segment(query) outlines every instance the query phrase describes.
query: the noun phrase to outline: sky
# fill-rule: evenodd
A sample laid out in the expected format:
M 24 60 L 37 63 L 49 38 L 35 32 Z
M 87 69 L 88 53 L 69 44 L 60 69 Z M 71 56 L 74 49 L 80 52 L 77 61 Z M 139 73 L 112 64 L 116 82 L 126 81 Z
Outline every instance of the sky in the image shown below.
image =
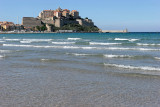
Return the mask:
M 77 10 L 79 11 L 81 17 L 83 18 L 87 17 L 93 20 L 93 21 L 100 29 L 105 30 L 122 30 L 127 28 L 130 32 L 160 32 L 160 0 L 0 0 L 0 21 L 10 21 L 12 22 L 21 24 L 22 22 L 22 17 L 37 17 L 41 11 L 49 9 L 55 10 L 56 9 L 60 6 L 62 9 Z

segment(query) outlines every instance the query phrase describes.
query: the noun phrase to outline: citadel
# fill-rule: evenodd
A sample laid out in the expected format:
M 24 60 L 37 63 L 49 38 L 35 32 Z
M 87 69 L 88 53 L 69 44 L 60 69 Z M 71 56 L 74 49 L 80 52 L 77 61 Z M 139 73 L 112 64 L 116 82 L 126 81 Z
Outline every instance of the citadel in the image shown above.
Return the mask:
M 59 7 L 58 9 L 54 10 L 43 10 L 42 13 L 41 11 L 37 17 L 23 17 L 22 20 L 22 24 L 14 24 L 13 22 L 9 22 L 5 21 L 4 22 L 0 22 L 0 31 L 1 33 L 5 33 L 6 31 L 17 32 L 42 32 L 40 31 L 47 32 L 57 32 L 61 33 L 66 32 L 68 33 L 73 32 L 92 32 L 109 33 L 127 33 L 128 31 L 127 29 L 123 30 L 102 30 L 95 26 L 92 20 L 87 18 L 81 18 L 78 11 L 77 10 L 73 10 L 71 11 L 67 9 L 62 9 Z
M 78 24 L 82 26 L 88 26 L 93 27 L 95 26 L 91 19 L 86 18 L 84 19 L 79 16 L 79 12 L 77 10 L 73 10 L 71 11 L 67 9 L 62 9 L 59 7 L 58 9 L 54 10 L 43 10 L 43 11 L 39 13 L 39 16 L 35 18 L 33 17 L 23 17 L 22 21 L 22 25 L 26 28 L 29 28 L 39 26 L 43 26 L 41 25 L 46 24 L 47 29 L 50 30 L 51 30 L 50 25 L 54 25 L 56 27 L 61 27 L 68 24 Z

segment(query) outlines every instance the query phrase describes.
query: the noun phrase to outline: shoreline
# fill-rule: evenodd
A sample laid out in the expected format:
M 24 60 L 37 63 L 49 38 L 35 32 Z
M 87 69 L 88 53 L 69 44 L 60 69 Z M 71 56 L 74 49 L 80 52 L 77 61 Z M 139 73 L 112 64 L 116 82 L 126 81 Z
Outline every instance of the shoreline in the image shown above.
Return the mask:
M 0 32 L 0 34 L 52 34 L 59 33 L 61 32 Z M 100 32 L 62 32 L 65 33 L 102 33 Z
M 47 33 L 58 33 L 56 32 L 0 32 L 0 34 L 34 34 Z
M 0 32 L 0 34 L 52 34 L 59 33 L 61 32 Z M 103 33 L 101 34 L 112 33 L 110 34 L 115 33 L 125 33 L 123 32 L 105 32 L 107 33 L 99 32 L 62 32 L 65 33 Z M 160 33 L 160 32 L 124 32 L 127 33 Z

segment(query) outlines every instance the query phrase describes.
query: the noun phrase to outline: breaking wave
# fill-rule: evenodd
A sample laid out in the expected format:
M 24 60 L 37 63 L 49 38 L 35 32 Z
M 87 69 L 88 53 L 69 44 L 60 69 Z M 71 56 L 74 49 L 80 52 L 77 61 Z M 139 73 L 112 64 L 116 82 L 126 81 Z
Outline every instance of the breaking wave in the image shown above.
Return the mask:
M 140 39 L 129 39 L 130 42 L 138 41 Z
M 68 44 L 74 44 L 76 42 L 52 42 L 52 44 L 61 44 L 59 45 Z
M 20 41 L 22 39 L 5 39 L 3 40 L 10 41 Z
M 107 47 L 109 48 L 105 48 L 103 49 L 114 50 L 132 50 L 145 51 L 160 51 L 160 49 L 156 49 L 148 48 L 125 48 L 121 47 L 123 48 L 117 47 Z
M 154 57 L 155 59 L 160 60 L 160 57 Z
M 29 43 L 34 42 L 48 42 L 54 40 L 52 39 L 21 39 L 26 42 L 31 42 Z
M 0 55 L 0 58 L 4 58 L 5 56 Z
M 25 45 L 11 44 L 3 44 L 3 46 L 19 47 L 28 47 L 43 48 L 57 48 L 72 49 L 91 49 L 106 50 L 132 50 L 147 51 L 160 51 L 160 49 L 145 48 L 126 48 L 112 47 L 89 47 L 75 46 L 47 46 L 33 45 Z
M 106 54 L 105 56 L 104 54 L 104 57 L 109 58 L 124 58 L 137 59 L 151 59 L 160 60 L 160 57 L 155 57 L 147 55 L 137 56 L 139 55 L 134 56 L 128 55 L 115 55 L 109 54 L 111 55 Z
M 160 68 L 150 67 L 146 66 L 134 67 L 136 66 L 124 65 L 112 64 L 108 64 L 104 63 L 105 66 L 112 67 L 116 67 L 126 69 L 140 70 L 154 71 L 160 71 Z
M 54 40 L 52 39 L 3 39 L 3 41 L 20 41 L 20 43 L 25 43 L 38 42 L 48 42 Z
M 20 43 L 31 43 L 31 41 L 20 41 Z
M 133 58 L 135 56 L 123 55 L 104 55 L 104 57 L 109 58 Z
M 10 44 L 3 44 L 3 46 L 9 46 L 13 47 L 11 46 L 16 47 L 33 47 L 33 45 L 22 45 Z
M 102 55 L 104 54 L 92 54 L 78 53 L 65 53 L 68 55 L 81 56 L 91 56 L 100 57 L 113 58 L 124 58 L 137 59 L 151 59 L 160 60 L 160 57 L 156 57 L 144 55 L 140 56 L 136 55 L 138 56 L 124 55 L 118 55 L 106 54 Z
M 41 59 L 41 61 L 49 61 L 49 59 Z
M 140 40 L 138 39 L 132 39 L 120 38 L 116 38 L 113 40 L 120 41 L 129 41 L 132 42 Z
M 69 40 L 81 40 L 81 38 L 66 38 Z
M 114 40 L 125 41 L 130 39 L 120 38 L 115 38 Z
M 68 55 L 81 56 L 90 56 L 94 54 L 86 54 L 74 53 L 65 53 Z
M 137 45 L 142 46 L 160 46 L 160 44 L 150 44 L 144 43 L 146 44 L 142 43 L 137 43 Z
M 104 43 L 94 42 L 90 42 L 90 45 L 118 45 L 123 43 Z
M 105 49 L 116 50 L 133 50 L 146 51 L 160 51 L 160 49 L 156 49 L 146 48 L 124 48 L 114 47 L 110 47 Z

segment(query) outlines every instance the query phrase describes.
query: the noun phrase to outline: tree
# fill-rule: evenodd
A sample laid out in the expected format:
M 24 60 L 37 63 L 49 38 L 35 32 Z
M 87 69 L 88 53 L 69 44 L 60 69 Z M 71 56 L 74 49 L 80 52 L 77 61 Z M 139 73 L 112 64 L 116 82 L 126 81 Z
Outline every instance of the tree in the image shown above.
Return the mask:
M 77 24 L 68 24 L 66 25 L 65 25 L 59 28 L 58 30 L 74 30 L 78 32 L 84 31 L 85 32 L 92 32 L 97 31 L 100 29 L 98 27 L 94 26 L 84 26 Z
M 36 26 L 36 28 L 39 32 L 41 28 L 40 27 L 40 26 Z
M 41 31 L 43 31 L 47 30 L 47 27 L 46 26 L 42 26 L 41 29 Z

